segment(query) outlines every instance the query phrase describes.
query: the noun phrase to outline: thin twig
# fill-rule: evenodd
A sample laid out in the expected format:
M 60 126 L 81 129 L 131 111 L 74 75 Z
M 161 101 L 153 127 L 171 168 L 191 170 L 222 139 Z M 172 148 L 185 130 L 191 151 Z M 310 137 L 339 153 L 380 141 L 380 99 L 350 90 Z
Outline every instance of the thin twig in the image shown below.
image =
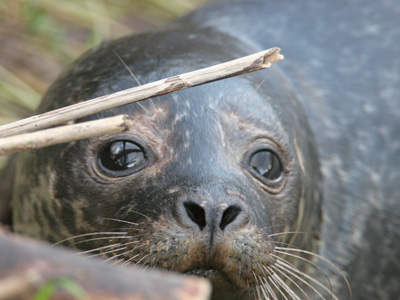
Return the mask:
M 30 149 L 34 149 L 66 142 L 69 142 L 86 138 L 99 136 L 107 134 L 123 132 L 131 127 L 132 121 L 127 115 L 119 115 L 117 116 L 91 121 L 70 125 L 63 126 L 39 131 L 31 133 L 27 133 L 8 137 L 0 138 L 0 155 L 13 153 Z
M 264 51 L 224 63 L 153 82 L 112 94 L 100 97 L 34 116 L 8 124 L 0 126 L 0 137 L 4 137 L 22 133 L 29 132 L 50 127 L 64 123 L 122 105 L 181 90 L 194 86 L 221 79 L 270 67 L 272 63 L 282 60 L 284 56 L 279 53 L 280 48 L 272 48 Z

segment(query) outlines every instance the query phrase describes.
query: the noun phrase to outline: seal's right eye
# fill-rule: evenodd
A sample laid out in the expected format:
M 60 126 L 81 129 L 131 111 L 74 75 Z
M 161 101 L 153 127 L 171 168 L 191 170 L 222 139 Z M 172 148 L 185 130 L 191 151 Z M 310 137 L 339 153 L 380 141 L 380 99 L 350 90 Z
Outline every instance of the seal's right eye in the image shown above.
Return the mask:
M 138 171 L 142 169 L 146 164 L 148 160 L 145 152 L 143 148 L 136 143 L 129 140 L 116 140 L 107 144 L 100 150 L 98 159 L 98 163 L 102 171 L 104 171 L 107 175 L 118 176 L 125 176 Z

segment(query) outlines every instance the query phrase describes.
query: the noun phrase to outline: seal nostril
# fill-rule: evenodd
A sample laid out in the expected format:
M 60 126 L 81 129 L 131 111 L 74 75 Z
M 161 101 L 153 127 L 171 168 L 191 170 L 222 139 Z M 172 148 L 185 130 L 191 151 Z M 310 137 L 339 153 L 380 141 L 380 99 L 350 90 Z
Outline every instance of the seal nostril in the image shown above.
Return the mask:
M 241 212 L 241 208 L 237 206 L 229 206 L 224 212 L 221 221 L 220 226 L 221 230 L 224 230 L 226 227 L 228 225 L 234 221 L 240 213 Z
M 203 208 L 197 204 L 193 202 L 185 202 L 184 205 L 187 214 L 192 221 L 199 226 L 200 230 L 203 230 L 206 224 L 206 219 L 205 212 Z

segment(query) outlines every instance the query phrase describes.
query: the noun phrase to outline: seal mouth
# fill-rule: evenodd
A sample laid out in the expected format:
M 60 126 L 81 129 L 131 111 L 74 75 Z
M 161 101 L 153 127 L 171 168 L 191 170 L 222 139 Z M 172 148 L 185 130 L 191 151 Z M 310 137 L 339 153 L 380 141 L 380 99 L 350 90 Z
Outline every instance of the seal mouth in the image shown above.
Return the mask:
M 221 271 L 216 269 L 210 268 L 195 268 L 185 272 L 185 274 L 204 278 L 210 280 L 214 287 L 215 286 L 228 286 L 231 288 L 237 288 L 235 284 L 231 281 L 229 277 Z
M 238 288 L 238 286 L 231 281 L 228 276 L 221 271 L 216 269 L 210 268 L 196 268 L 185 272 L 185 274 L 200 277 L 205 278 L 211 281 L 213 288 L 213 297 L 216 297 L 218 299 L 225 299 L 234 300 L 244 292 L 244 290 Z
M 210 279 L 216 276 L 222 276 L 224 277 L 229 281 L 228 277 L 221 272 L 221 271 L 211 268 L 196 268 L 185 272 L 185 274 Z

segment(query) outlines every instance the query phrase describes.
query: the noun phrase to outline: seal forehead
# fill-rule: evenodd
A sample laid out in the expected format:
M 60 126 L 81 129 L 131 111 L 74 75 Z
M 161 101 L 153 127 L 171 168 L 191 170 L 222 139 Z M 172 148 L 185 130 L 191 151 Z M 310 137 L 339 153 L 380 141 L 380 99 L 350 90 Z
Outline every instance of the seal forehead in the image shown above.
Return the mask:
M 216 161 L 222 162 L 231 159 L 232 149 L 236 147 L 243 151 L 249 148 L 246 144 L 249 140 L 258 138 L 287 139 L 284 129 L 276 115 L 274 110 L 269 104 L 267 99 L 261 99 L 253 93 L 251 85 L 245 85 L 246 88 L 235 89 L 234 83 L 230 92 L 221 92 L 220 84 L 211 84 L 211 86 L 195 88 L 165 97 L 160 97 L 160 103 L 163 102 L 168 108 L 167 116 L 153 127 L 159 137 L 160 130 L 165 133 L 163 137 L 174 153 L 172 161 L 176 163 L 193 165 L 200 162 L 206 165 L 210 163 L 217 167 Z M 264 102 L 261 114 L 256 112 L 260 100 Z M 233 162 L 238 163 L 239 157 L 235 157 Z M 150 103 L 146 107 L 151 108 Z M 249 111 L 253 111 L 252 115 Z

